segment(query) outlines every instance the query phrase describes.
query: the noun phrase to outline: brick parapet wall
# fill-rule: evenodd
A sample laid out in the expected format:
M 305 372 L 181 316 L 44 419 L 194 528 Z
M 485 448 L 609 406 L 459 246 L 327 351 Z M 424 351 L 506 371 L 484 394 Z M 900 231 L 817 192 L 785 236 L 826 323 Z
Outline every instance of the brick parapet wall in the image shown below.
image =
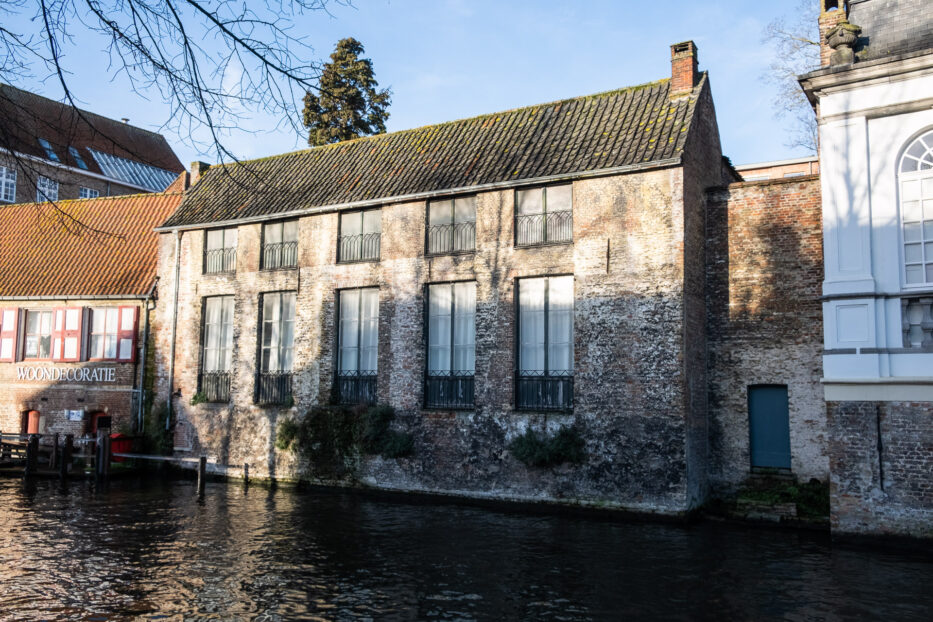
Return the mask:
M 750 469 L 747 388 L 756 384 L 785 384 L 788 388 L 790 417 L 792 469 L 801 479 L 828 478 L 827 438 L 822 386 L 822 314 L 820 298 L 823 275 L 820 178 L 813 177 L 738 183 L 710 192 L 707 226 L 707 281 L 711 471 L 714 487 L 729 489 L 739 485 L 748 475 Z
M 33 410 L 39 411 L 45 425 L 44 432 L 81 435 L 89 430 L 90 414 L 102 412 L 112 417 L 113 430 L 131 431 L 137 413 L 132 409 L 134 402 L 133 393 L 139 382 L 139 363 L 107 361 L 86 361 L 72 363 L 36 360 L 25 360 L 14 363 L 0 362 L 0 432 L 20 432 L 23 413 Z M 12 307 L 35 310 L 68 307 L 104 307 L 133 306 L 139 308 L 139 334 L 137 340 L 137 356 L 141 351 L 145 320 L 142 301 L 134 299 L 118 300 L 89 300 L 72 299 L 60 300 L 2 301 L 0 308 Z M 19 378 L 18 369 L 50 367 L 64 370 L 89 370 L 87 380 L 73 381 L 25 380 Z M 69 421 L 65 415 L 65 410 L 83 410 L 85 415 L 81 421 Z M 113 369 L 112 378 L 105 370 Z M 92 375 L 97 370 L 97 379 Z
M 416 437 L 415 457 L 396 461 L 368 459 L 359 477 L 378 487 L 524 499 L 570 500 L 665 512 L 683 511 L 687 506 L 684 344 L 682 171 L 674 169 L 574 182 L 574 244 L 524 249 L 513 248 L 513 190 L 478 194 L 476 255 L 425 257 L 424 248 L 425 202 L 402 203 L 383 206 L 381 262 L 335 265 L 337 217 L 333 212 L 299 219 L 299 269 L 259 271 L 260 224 L 240 225 L 236 274 L 222 276 L 202 275 L 203 231 L 183 233 L 175 383 L 179 430 L 175 443 L 234 466 L 249 462 L 252 474 L 288 479 L 298 477 L 302 468 L 291 454 L 274 449 L 275 427 L 282 416 L 301 416 L 311 406 L 331 399 L 335 338 L 335 289 L 378 285 L 380 292 L 378 399 L 395 406 L 400 423 Z M 575 407 L 572 414 L 516 412 L 513 408 L 515 278 L 573 273 L 575 280 Z M 476 338 L 476 409 L 469 412 L 438 412 L 421 409 L 425 346 L 423 289 L 426 283 L 471 279 L 477 281 Z M 253 406 L 259 294 L 281 289 L 297 289 L 294 409 Z M 196 391 L 201 307 L 205 295 L 235 295 L 234 401 L 228 405 L 188 404 Z M 581 428 L 590 455 L 584 465 L 551 470 L 526 468 L 507 452 L 507 442 L 529 427 L 552 430 L 571 422 Z M 163 234 L 160 251 L 160 295 L 156 335 L 160 397 L 165 400 L 170 342 L 174 247 L 173 234 Z

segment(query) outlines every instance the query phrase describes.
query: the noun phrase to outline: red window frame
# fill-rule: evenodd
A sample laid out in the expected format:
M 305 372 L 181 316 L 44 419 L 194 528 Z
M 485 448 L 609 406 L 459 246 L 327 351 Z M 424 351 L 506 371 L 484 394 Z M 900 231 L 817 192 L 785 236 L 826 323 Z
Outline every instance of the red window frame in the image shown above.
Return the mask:
M 42 308 L 36 309 L 25 309 L 23 316 L 23 341 L 22 360 L 35 361 L 46 361 L 53 360 L 54 334 L 55 309 Z M 27 330 L 28 324 L 28 313 L 35 313 L 39 314 L 46 313 L 51 313 L 50 328 L 50 333 L 49 356 L 45 357 L 39 356 L 26 356 L 26 343 L 28 336 Z M 40 330 L 41 328 L 41 319 L 40 321 Z M 43 333 L 35 333 L 40 335 Z
M 18 343 L 17 334 L 20 311 L 18 308 L 0 308 L 0 354 L 2 354 L 2 343 L 6 340 L 11 340 L 12 346 L 10 352 L 10 356 L 6 357 L 0 356 L 0 362 L 15 362 L 17 357 L 17 347 Z M 7 312 L 10 312 L 12 316 L 12 322 L 4 324 L 3 319 Z
M 52 360 L 64 362 L 79 362 L 81 358 L 83 317 L 83 307 L 62 307 L 54 309 L 52 335 Z M 72 339 L 76 341 L 75 357 L 65 357 L 65 342 Z M 67 315 L 69 311 L 76 312 L 78 319 L 77 328 L 69 330 L 67 326 Z M 59 318 L 62 319 L 59 325 Z

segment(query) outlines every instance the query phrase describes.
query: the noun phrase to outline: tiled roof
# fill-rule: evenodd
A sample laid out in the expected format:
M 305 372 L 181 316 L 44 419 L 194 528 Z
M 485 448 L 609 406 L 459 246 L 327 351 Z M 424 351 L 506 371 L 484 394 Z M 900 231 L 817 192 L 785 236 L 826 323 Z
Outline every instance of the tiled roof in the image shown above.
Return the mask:
M 146 294 L 152 286 L 156 275 L 158 234 L 152 229 L 167 218 L 179 205 L 182 195 L 177 194 L 140 194 L 92 199 L 61 201 L 55 204 L 19 204 L 0 207 L 0 297 L 60 296 L 65 297 L 96 296 L 136 296 Z M 63 217 L 56 211 L 56 207 L 68 216 Z
M 692 95 L 670 100 L 668 80 L 619 90 L 333 144 L 287 154 L 210 169 L 187 194 L 180 208 L 163 226 L 174 227 L 269 216 L 314 208 L 451 190 L 638 165 L 678 158 L 684 147 L 697 96 L 707 83 L 705 75 Z
M 0 84 L 0 145 L 12 147 L 17 152 L 48 160 L 48 155 L 39 142 L 40 138 L 48 141 L 61 163 L 154 190 L 163 190 L 184 168 L 162 135 L 57 102 L 41 96 L 4 84 Z M 100 159 L 123 164 L 122 168 L 133 168 L 134 164 L 157 169 L 166 172 L 158 179 L 167 178 L 165 185 L 140 183 L 140 179 L 131 175 L 125 177 L 114 173 L 119 167 L 111 166 L 106 170 L 102 169 Z M 78 162 L 69 148 L 75 148 L 85 166 Z

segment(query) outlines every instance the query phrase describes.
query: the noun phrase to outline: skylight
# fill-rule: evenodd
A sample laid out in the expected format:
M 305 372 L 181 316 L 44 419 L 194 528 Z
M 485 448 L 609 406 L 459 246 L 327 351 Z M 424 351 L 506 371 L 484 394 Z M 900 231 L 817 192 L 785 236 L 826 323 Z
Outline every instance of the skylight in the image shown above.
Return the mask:
M 171 184 L 178 175 L 177 173 L 92 149 L 88 149 L 104 174 L 108 177 L 155 192 L 161 192 Z
M 68 149 L 70 154 L 77 164 L 81 169 L 88 170 L 88 167 L 78 151 L 75 147 L 69 147 Z
M 45 151 L 49 160 L 56 162 L 60 162 L 61 161 L 49 142 L 43 138 L 38 138 L 38 141 Z

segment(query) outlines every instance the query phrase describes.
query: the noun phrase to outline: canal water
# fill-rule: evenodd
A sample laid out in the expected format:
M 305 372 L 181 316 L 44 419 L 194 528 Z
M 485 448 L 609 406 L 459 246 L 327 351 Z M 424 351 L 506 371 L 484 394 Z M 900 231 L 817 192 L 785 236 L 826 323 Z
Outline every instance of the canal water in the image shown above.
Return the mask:
M 927 551 L 833 546 L 825 535 L 703 522 L 686 526 L 567 516 L 529 514 L 510 510 L 383 500 L 364 495 L 210 483 L 200 503 L 191 481 L 116 480 L 97 488 L 91 483 L 0 480 L 0 620 L 66 619 L 71 620 L 171 620 L 408 619 L 553 620 L 695 619 L 712 620 L 933 620 L 933 560 Z

